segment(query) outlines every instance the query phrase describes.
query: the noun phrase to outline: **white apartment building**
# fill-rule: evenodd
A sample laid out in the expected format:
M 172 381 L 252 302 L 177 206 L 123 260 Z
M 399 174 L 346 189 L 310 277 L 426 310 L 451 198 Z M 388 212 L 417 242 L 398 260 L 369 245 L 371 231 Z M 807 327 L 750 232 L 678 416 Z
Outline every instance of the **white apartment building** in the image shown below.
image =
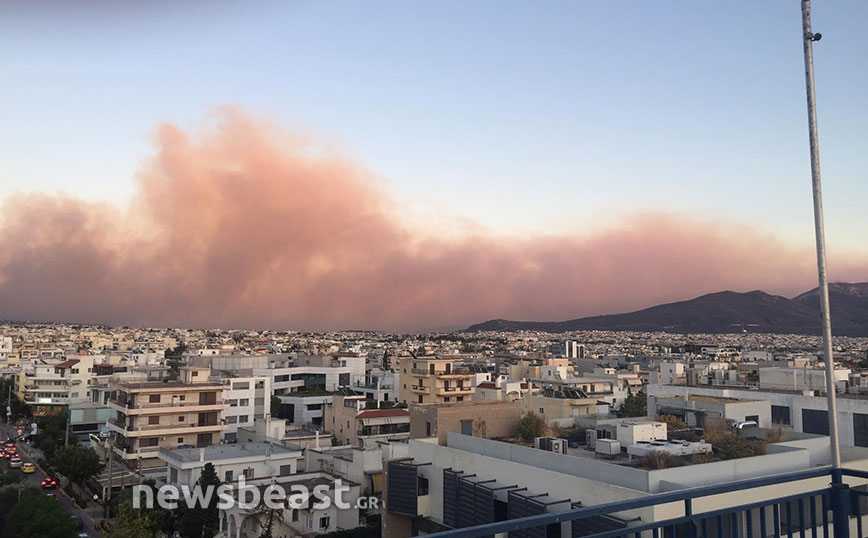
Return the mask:
M 266 376 L 258 376 L 256 377 L 234 377 L 226 379 L 227 385 L 222 396 L 223 401 L 229 404 L 228 408 L 223 411 L 221 416 L 227 428 L 222 434 L 223 440 L 229 442 L 236 442 L 238 427 L 253 427 L 255 419 L 262 419 L 270 412 L 271 388 L 271 378 Z
M 23 365 L 23 370 L 18 378 L 18 393 L 22 400 L 31 405 L 45 406 L 60 405 L 67 405 L 71 402 L 82 402 L 90 400 L 90 388 L 93 376 L 94 356 L 82 355 L 68 360 L 52 360 L 37 359 L 30 361 L 29 365 Z
M 166 484 L 193 487 L 199 479 L 206 464 L 211 463 L 214 467 L 218 478 L 225 483 L 233 482 L 242 476 L 247 480 L 294 475 L 298 469 L 298 464 L 302 457 L 302 451 L 269 442 L 256 442 L 232 444 L 216 445 L 199 448 L 177 449 L 163 449 L 158 452 L 158 457 L 166 463 Z

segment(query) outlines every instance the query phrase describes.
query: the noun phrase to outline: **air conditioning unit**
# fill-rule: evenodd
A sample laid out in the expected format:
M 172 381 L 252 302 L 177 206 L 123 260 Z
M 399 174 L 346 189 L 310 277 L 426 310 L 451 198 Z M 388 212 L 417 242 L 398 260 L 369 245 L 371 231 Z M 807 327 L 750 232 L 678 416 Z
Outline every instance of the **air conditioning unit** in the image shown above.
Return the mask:
M 542 450 L 563 454 L 567 454 L 567 440 L 553 437 L 537 437 L 534 441 L 535 447 Z

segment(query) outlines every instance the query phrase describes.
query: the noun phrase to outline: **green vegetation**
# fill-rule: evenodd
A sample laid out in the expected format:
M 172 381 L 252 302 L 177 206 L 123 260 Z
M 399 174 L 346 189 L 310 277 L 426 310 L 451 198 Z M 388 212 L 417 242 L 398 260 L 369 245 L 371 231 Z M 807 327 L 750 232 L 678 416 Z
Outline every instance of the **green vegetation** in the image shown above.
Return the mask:
M 56 498 L 44 495 L 38 487 L 17 485 L 7 485 L 0 488 L 0 535 L 17 538 L 75 538 L 77 534 L 76 526 L 60 506 Z
M 672 439 L 672 433 L 687 429 L 684 422 L 676 416 L 667 414 L 662 415 L 658 415 L 656 419 L 658 422 L 662 422 L 666 424 L 667 428 L 667 435 L 669 439 Z
M 91 478 L 99 473 L 102 468 L 102 463 L 98 455 L 91 449 L 78 446 L 70 446 L 57 448 L 51 460 L 52 466 L 61 474 L 65 476 L 72 482 L 82 487 Z
M 546 436 L 550 431 L 543 417 L 532 412 L 529 412 L 524 414 L 520 420 L 518 430 L 518 435 L 520 439 L 526 442 L 531 442 L 537 437 Z
M 617 413 L 619 417 L 643 417 L 647 416 L 647 398 L 643 391 L 638 393 L 629 395 L 626 399 Z

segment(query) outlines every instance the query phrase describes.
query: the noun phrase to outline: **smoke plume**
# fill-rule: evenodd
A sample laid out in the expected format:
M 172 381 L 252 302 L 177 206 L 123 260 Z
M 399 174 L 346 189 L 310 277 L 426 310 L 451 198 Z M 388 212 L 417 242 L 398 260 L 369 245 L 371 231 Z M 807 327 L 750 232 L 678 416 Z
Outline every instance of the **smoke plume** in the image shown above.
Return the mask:
M 396 203 L 373 174 L 309 137 L 284 132 L 233 109 L 225 109 L 215 127 L 191 134 L 167 123 L 157 130 L 157 152 L 138 173 L 136 192 L 126 209 L 67 196 L 28 194 L 7 198 L 0 209 L 0 316 L 6 319 L 103 323 L 121 325 L 315 329 L 372 329 L 402 331 L 461 326 L 491 318 L 555 320 L 594 314 L 620 312 L 725 289 L 797 293 L 813 286 L 815 266 L 810 250 L 794 249 L 742 225 L 654 213 L 628 216 L 616 229 L 584 236 L 502 237 L 475 231 L 457 237 L 443 229 L 411 230 L 396 214 Z M 836 278 L 864 274 L 865 266 L 842 267 Z

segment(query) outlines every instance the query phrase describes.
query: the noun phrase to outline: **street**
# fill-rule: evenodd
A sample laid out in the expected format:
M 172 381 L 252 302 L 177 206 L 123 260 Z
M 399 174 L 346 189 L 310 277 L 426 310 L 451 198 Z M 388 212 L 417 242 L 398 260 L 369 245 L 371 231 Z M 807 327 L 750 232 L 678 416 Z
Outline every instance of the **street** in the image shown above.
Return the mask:
M 54 495 L 65 512 L 71 516 L 78 516 L 84 522 L 84 528 L 78 531 L 92 537 L 100 537 L 100 533 L 94 526 L 102 517 L 102 506 L 92 503 L 87 510 L 81 509 L 58 485 L 57 489 L 45 491 Z M 28 443 L 15 442 L 23 463 L 30 462 L 36 465 L 36 472 L 29 474 L 24 474 L 25 482 L 40 487 L 41 483 L 47 476 L 36 463 L 40 455 L 38 450 Z M 0 428 L 0 439 L 4 440 L 10 437 L 8 427 L 4 424 Z

